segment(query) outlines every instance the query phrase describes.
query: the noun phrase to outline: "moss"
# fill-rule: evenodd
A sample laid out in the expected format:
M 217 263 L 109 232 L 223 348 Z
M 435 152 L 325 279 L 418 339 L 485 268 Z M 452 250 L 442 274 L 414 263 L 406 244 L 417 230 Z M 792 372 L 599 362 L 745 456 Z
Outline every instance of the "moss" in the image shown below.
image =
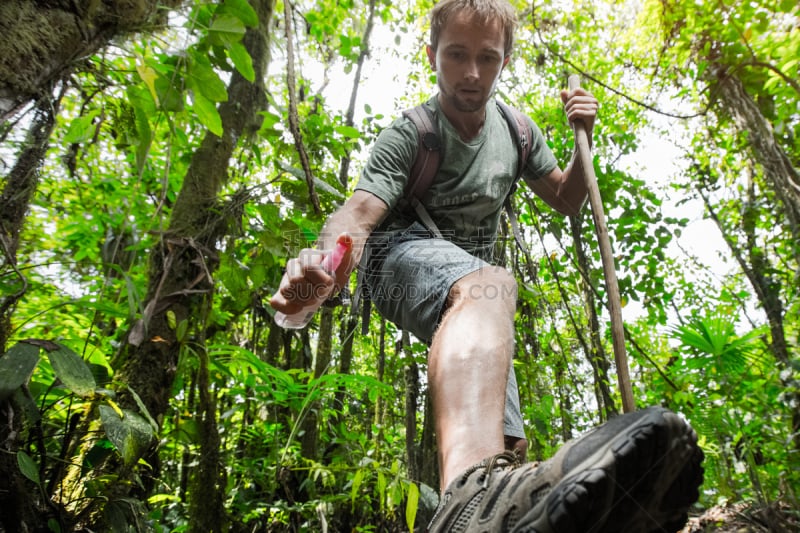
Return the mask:
M 39 9 L 35 3 L 26 1 L 10 0 L 0 3 L 0 21 L 7 21 L 0 24 L 0 33 L 3 37 L 0 42 L 0 91 L 8 91 L 10 97 L 16 93 L 35 94 L 45 78 L 47 72 L 52 71 L 54 65 L 66 62 L 64 42 L 80 42 L 81 38 L 75 15 L 59 9 Z
M 95 3 L 99 4 L 95 12 L 91 14 L 94 24 L 112 24 L 123 29 L 137 26 L 147 21 L 157 6 L 157 3 L 152 0 L 114 0 L 102 2 L 97 1 Z
M 151 29 L 156 25 L 164 23 L 169 9 L 179 6 L 182 0 L 88 0 L 66 1 L 51 0 L 36 2 L 29 0 L 0 0 L 0 105 L 3 100 L 19 102 L 32 97 L 47 89 L 50 84 L 73 66 L 76 59 L 91 55 L 107 44 L 110 39 L 145 28 Z

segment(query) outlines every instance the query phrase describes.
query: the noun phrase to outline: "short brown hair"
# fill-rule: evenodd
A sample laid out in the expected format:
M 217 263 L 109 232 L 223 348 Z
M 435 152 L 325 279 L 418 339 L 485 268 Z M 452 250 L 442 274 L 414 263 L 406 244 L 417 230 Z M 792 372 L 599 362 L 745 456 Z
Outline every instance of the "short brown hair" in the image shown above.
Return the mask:
M 510 55 L 514 45 L 514 34 L 517 24 L 517 18 L 515 10 L 507 0 L 442 0 L 434 6 L 431 12 L 430 37 L 430 44 L 434 51 L 437 50 L 440 32 L 451 16 L 460 11 L 464 10 L 469 14 L 475 16 L 485 23 L 494 20 L 499 20 L 502 25 L 504 33 L 504 52 L 506 56 Z

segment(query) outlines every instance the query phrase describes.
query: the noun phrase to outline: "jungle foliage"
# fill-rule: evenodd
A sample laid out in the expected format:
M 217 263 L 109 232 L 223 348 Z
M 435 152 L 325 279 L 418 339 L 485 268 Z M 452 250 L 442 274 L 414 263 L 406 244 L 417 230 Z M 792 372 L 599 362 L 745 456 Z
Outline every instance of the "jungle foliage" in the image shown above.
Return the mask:
M 350 306 L 322 309 L 309 327 L 294 333 L 275 327 L 268 303 L 289 256 L 314 242 L 322 223 L 354 186 L 370 143 L 398 112 L 431 93 L 435 81 L 421 57 L 430 2 L 219 0 L 88 2 L 7 0 L 0 10 L 0 531 L 398 531 L 424 527 L 436 502 L 435 442 L 425 379 L 426 347 L 375 314 Z M 563 167 L 574 146 L 557 94 L 574 72 L 602 103 L 594 138 L 595 164 L 617 262 L 631 372 L 638 406 L 662 404 L 682 413 L 696 428 L 706 455 L 706 477 L 698 510 L 729 501 L 800 512 L 800 83 L 800 9 L 796 1 L 577 0 L 533 4 L 514 1 L 521 24 L 514 54 L 498 88 L 499 96 L 534 116 Z M 564 441 L 620 412 L 601 263 L 588 206 L 580 216 L 564 218 L 551 211 L 522 187 L 514 200 L 532 253 L 519 251 L 507 230 L 497 249 L 519 283 L 516 363 L 532 461 L 548 458 Z M 766 527 L 786 531 L 785 517 L 767 514 Z

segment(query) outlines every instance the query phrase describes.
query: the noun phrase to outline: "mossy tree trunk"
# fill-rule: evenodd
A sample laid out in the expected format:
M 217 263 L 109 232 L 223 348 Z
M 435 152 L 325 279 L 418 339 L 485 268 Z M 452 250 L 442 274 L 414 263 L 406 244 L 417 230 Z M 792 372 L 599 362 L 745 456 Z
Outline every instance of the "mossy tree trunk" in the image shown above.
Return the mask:
M 20 234 L 31 198 L 37 187 L 39 179 L 39 167 L 44 156 L 55 121 L 48 102 L 40 105 L 28 134 L 27 147 L 18 157 L 16 164 L 7 177 L 0 199 L 0 278 L 6 271 L 14 274 L 13 290 L 0 295 L 0 356 L 6 352 L 11 329 L 11 315 L 17 304 L 27 291 L 27 281 L 17 266 L 17 252 Z M 45 527 L 49 513 L 34 484 L 23 476 L 17 464 L 16 452 L 20 450 L 29 436 L 25 405 L 26 401 L 15 395 L 0 403 L 0 442 L 4 443 L 0 457 L 0 472 L 6 473 L 0 477 L 0 530 L 13 531 L 32 531 Z
M 313 377 L 318 379 L 329 371 L 331 361 L 333 345 L 334 315 L 333 309 L 329 307 L 322 307 L 319 312 L 320 322 L 316 356 L 314 360 Z M 309 407 L 301 421 L 302 428 L 301 447 L 303 457 L 315 460 L 319 460 L 318 447 L 320 415 L 323 405 L 321 401 L 315 401 Z
M 118 378 L 138 394 L 152 417 L 158 421 L 167 411 L 181 347 L 174 324 L 187 320 L 189 331 L 201 331 L 196 337 L 203 339 L 202 309 L 210 307 L 214 289 L 212 276 L 218 264 L 216 245 L 228 230 L 228 218 L 236 217 L 236 210 L 220 204 L 218 194 L 227 179 L 229 162 L 239 141 L 255 133 L 259 126 L 259 112 L 266 107 L 265 79 L 269 57 L 269 34 L 273 8 L 272 1 L 251 0 L 251 4 L 258 14 L 259 26 L 247 31 L 243 42 L 252 59 L 255 75 L 254 82 L 249 82 L 237 72 L 233 72 L 228 88 L 228 101 L 218 107 L 224 129 L 221 138 L 208 131 L 193 156 L 172 213 L 168 230 L 151 254 L 146 308 L 143 319 L 131 329 Z M 225 529 L 225 512 L 223 506 L 224 474 L 220 457 L 212 391 L 200 391 L 198 410 L 201 430 L 201 467 L 195 471 L 191 495 L 190 531 L 221 531 Z M 158 475 L 156 453 L 146 459 Z M 134 397 L 122 396 L 123 405 L 135 406 Z M 197 383 L 208 389 L 208 381 L 201 376 Z
M 39 181 L 39 169 L 49 145 L 48 141 L 53 130 L 58 102 L 48 99 L 43 99 L 36 105 L 36 111 L 25 141 L 25 147 L 18 156 L 15 165 L 3 180 L 3 187 L 0 193 L 0 274 L 7 275 L 15 281 L 11 284 L 12 290 L 0 294 L 0 355 L 6 351 L 11 329 L 10 317 L 17 303 L 25 294 L 27 287 L 26 277 L 17 269 L 17 253 L 20 237 L 31 200 L 36 191 Z
M 29 101 L 50 96 L 54 86 L 67 77 L 83 59 L 90 56 L 105 46 L 113 39 L 125 34 L 154 27 L 165 22 L 167 8 L 177 7 L 182 0 L 133 0 L 109 2 L 105 1 L 65 0 L 33 1 L 29 0 L 3 0 L 0 4 L 0 123 Z

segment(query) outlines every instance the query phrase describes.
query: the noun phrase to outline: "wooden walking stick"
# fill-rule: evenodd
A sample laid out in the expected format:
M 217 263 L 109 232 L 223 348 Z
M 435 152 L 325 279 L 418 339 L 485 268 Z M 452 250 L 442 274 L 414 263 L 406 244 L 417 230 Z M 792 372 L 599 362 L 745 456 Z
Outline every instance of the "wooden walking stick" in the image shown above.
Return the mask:
M 585 125 L 582 121 L 574 121 L 573 126 L 578 160 L 583 168 L 592 213 L 601 254 L 604 275 L 608 296 L 608 305 L 612 326 L 612 339 L 620 391 L 622 398 L 623 411 L 627 413 L 635 410 L 635 406 L 629 372 L 626 353 L 619 291 L 615 268 L 613 255 L 600 194 L 594 169 L 587 131 Z M 568 86 L 570 91 L 580 87 L 580 79 L 576 74 L 568 77 Z

